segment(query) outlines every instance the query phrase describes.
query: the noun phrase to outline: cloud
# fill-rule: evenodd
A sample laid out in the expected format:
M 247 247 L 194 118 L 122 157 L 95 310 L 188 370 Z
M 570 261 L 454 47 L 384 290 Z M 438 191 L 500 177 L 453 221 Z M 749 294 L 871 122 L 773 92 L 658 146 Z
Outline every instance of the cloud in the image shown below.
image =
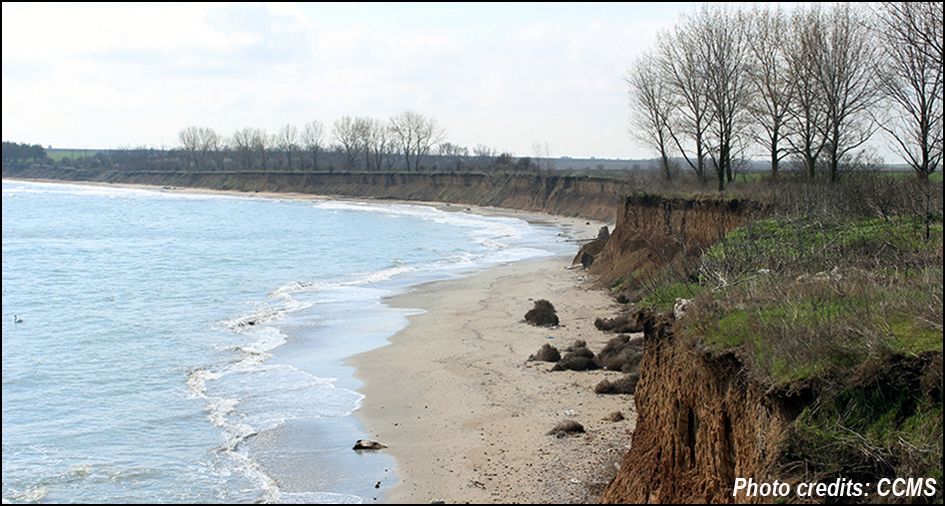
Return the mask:
M 246 125 L 274 130 L 286 123 L 300 125 L 315 118 L 328 125 L 343 115 L 385 118 L 410 108 L 436 119 L 450 130 L 451 142 L 472 146 L 481 143 L 527 155 L 536 140 L 573 155 L 615 156 L 630 150 L 625 127 L 628 111 L 623 74 L 635 54 L 652 43 L 652 34 L 683 7 L 667 6 L 556 4 L 447 4 L 3 4 L 3 131 L 29 142 L 106 146 L 173 143 L 179 129 L 192 125 L 208 126 L 226 134 Z M 41 103 L 34 115 L 17 103 Z

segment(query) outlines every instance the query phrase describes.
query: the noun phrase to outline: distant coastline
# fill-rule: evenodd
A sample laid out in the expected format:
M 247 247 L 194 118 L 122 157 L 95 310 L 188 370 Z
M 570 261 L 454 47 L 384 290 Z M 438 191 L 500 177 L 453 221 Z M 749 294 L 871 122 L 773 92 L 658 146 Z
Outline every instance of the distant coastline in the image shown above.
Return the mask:
M 43 166 L 16 166 L 4 164 L 3 178 L 52 181 L 132 184 L 246 192 L 296 193 L 300 194 L 423 201 L 498 207 L 609 222 L 615 220 L 617 209 L 623 198 L 637 188 L 630 182 L 609 178 L 590 176 L 513 173 L 487 174 L 483 173 L 327 172 L 267 172 L 245 171 L 216 172 L 114 171 L 89 170 Z

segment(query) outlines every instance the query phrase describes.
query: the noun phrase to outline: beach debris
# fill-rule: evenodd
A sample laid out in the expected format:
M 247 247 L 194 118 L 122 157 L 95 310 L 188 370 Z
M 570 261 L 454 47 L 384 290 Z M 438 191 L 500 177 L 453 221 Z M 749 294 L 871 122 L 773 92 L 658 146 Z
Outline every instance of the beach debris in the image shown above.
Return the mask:
M 560 352 L 553 346 L 546 343 L 539 350 L 536 354 L 531 355 L 528 359 L 528 361 L 558 362 L 561 358 Z
M 547 433 L 547 435 L 553 435 L 559 438 L 563 438 L 573 433 L 584 433 L 585 431 L 583 425 L 573 420 L 567 420 L 558 424 Z
M 559 324 L 559 320 L 554 307 L 549 301 L 542 299 L 534 301 L 534 308 L 530 310 L 526 313 L 524 318 L 526 322 L 536 326 L 554 326 Z
M 567 353 L 563 357 L 551 370 L 556 371 L 571 370 L 578 371 L 593 370 L 599 368 L 594 359 L 594 353 L 586 347 L 586 342 L 582 340 L 577 340 L 571 346 L 566 349 Z
M 597 369 L 597 367 L 593 360 L 587 357 L 579 356 L 569 353 L 550 370 L 555 371 L 563 371 L 567 370 L 580 371 L 592 370 Z
M 633 336 L 625 334 L 621 334 L 611 339 L 601 350 L 597 355 L 596 360 L 597 364 L 603 369 L 628 373 L 636 371 L 643 355 L 642 345 L 644 336 L 640 335 Z
M 627 374 L 612 382 L 607 379 L 602 380 L 594 389 L 595 393 L 600 394 L 634 394 L 637 385 L 639 381 L 639 372 L 634 372 Z
M 575 340 L 565 351 L 569 352 L 573 352 L 579 349 L 588 347 L 587 346 L 586 341 L 582 340 Z
M 387 448 L 387 446 L 375 441 L 360 439 L 354 444 L 353 450 L 376 450 L 384 448 Z
M 643 323 L 645 319 L 645 313 L 638 309 L 628 315 L 620 315 L 613 318 L 597 318 L 595 321 L 595 327 L 599 330 L 604 331 L 608 331 L 616 333 L 637 333 L 643 331 Z

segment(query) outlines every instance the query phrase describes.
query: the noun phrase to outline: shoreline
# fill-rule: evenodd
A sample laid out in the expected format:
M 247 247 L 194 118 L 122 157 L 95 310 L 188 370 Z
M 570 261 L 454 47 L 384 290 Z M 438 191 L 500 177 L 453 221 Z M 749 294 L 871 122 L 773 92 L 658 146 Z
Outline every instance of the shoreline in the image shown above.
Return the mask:
M 607 371 L 550 371 L 553 363 L 525 361 L 546 342 L 562 350 L 577 339 L 586 340 L 591 350 L 598 350 L 613 336 L 596 330 L 593 319 L 613 314 L 617 306 L 604 292 L 588 289 L 583 270 L 565 270 L 570 258 L 559 256 L 495 267 L 469 277 L 428 283 L 384 301 L 394 308 L 423 308 L 427 312 L 408 317 L 409 325 L 388 340 L 392 344 L 350 357 L 345 364 L 356 367 L 355 377 L 364 381 L 362 407 L 354 413 L 373 438 L 389 447 L 382 451 L 395 457 L 398 482 L 384 491 L 383 500 L 393 503 L 461 502 L 594 503 L 627 451 L 636 416 L 631 395 L 595 395 L 593 387 L 606 377 L 614 381 L 622 373 Z M 524 323 L 523 316 L 542 297 L 553 303 L 563 324 L 557 328 L 537 327 Z M 587 433 L 558 438 L 546 433 L 565 419 L 581 422 Z M 606 418 L 617 410 L 627 419 L 615 423 Z
M 219 190 L 203 188 L 173 187 L 127 183 L 111 183 L 91 181 L 74 181 L 50 179 L 33 179 L 3 178 L 2 181 L 8 181 L 28 183 L 43 183 L 113 188 L 129 188 L 174 193 L 220 195 L 248 198 L 261 198 L 295 200 L 322 200 L 376 204 L 397 204 L 427 206 L 446 211 L 459 212 L 468 212 L 475 215 L 517 218 L 529 223 L 557 228 L 568 232 L 574 242 L 590 240 L 596 238 L 600 227 L 607 226 L 611 232 L 616 224 L 616 217 L 606 222 L 587 218 L 575 217 L 568 217 L 518 209 L 432 201 L 409 200 L 363 197 L 352 197 L 341 195 L 326 195 L 291 192 L 268 192 L 264 191 L 250 192 L 234 190 Z M 575 247 L 574 254 L 578 251 L 579 247 Z
M 628 448 L 636 416 L 631 395 L 597 396 L 592 388 L 606 377 L 614 381 L 620 372 L 549 372 L 553 363 L 525 361 L 547 341 L 562 351 L 576 339 L 585 340 L 596 352 L 613 336 L 596 330 L 593 323 L 596 317 L 613 315 L 617 306 L 605 292 L 589 289 L 583 269 L 565 270 L 583 241 L 593 239 L 605 223 L 520 210 L 460 204 L 291 193 L 233 191 L 126 184 L 8 178 L 12 181 L 146 189 L 167 192 L 299 200 L 320 200 L 428 206 L 447 211 L 514 218 L 558 229 L 574 243 L 574 252 L 541 259 L 499 265 L 459 278 L 425 283 L 382 301 L 391 307 L 426 311 L 410 318 L 407 327 L 388 339 L 391 344 L 346 358 L 343 364 L 354 368 L 354 377 L 364 383 L 362 405 L 354 414 L 370 437 L 389 446 L 383 452 L 395 458 L 397 484 L 382 483 L 381 498 L 387 502 L 412 503 L 439 500 L 450 502 L 595 502 Z M 545 298 L 554 304 L 563 325 L 554 329 L 530 326 L 521 320 L 535 300 Z M 582 423 L 588 432 L 560 439 L 545 434 L 557 423 L 570 419 Z M 616 423 L 603 419 L 616 410 L 627 419 Z

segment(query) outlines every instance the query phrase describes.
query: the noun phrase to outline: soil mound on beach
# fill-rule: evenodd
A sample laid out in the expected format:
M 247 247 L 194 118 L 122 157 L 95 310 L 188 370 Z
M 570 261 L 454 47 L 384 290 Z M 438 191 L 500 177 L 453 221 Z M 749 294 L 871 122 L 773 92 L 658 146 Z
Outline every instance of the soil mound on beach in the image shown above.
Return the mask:
M 559 320 L 554 307 L 549 301 L 543 299 L 534 301 L 534 308 L 528 311 L 524 316 L 524 320 L 529 323 L 536 326 L 555 326 L 559 324 Z

